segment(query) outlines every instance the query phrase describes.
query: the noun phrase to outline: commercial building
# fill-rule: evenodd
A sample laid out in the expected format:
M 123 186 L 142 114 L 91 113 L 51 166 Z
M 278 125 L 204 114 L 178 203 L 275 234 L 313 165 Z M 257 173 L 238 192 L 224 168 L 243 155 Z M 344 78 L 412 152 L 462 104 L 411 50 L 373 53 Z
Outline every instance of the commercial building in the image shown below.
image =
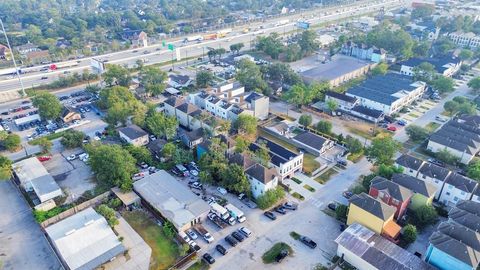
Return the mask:
M 471 48 L 475 48 L 480 47 L 480 36 L 475 34 L 472 32 L 465 33 L 463 32 L 454 32 L 448 34 L 448 38 L 454 43 L 459 46 Z
M 338 105 L 338 110 L 339 110 L 354 116 L 368 121 L 376 123 L 384 118 L 384 114 L 383 111 L 370 108 L 360 105 L 360 100 L 355 97 L 344 94 L 331 91 L 327 91 L 325 94 L 325 104 L 330 100 L 335 101 Z
M 413 254 L 405 250 L 384 238 L 368 228 L 357 223 L 353 223 L 334 240 L 338 246 L 336 255 L 344 260 L 357 269 L 362 270 L 385 270 L 389 269 L 402 270 L 433 270 L 436 268 L 429 265 Z
M 45 230 L 49 238 L 66 269 L 80 269 L 85 270 L 90 269 L 94 269 L 111 260 L 126 250 L 110 227 L 104 217 L 99 214 L 91 207 L 77 213 L 46 228 Z
M 390 115 L 399 111 L 404 107 L 409 105 L 423 96 L 426 89 L 426 83 L 418 81 L 414 83 L 410 77 L 404 76 L 397 74 L 389 73 L 385 75 L 378 75 L 367 79 L 360 84 L 347 90 L 346 95 L 353 97 L 359 100 L 359 105 L 372 109 L 380 111 L 387 115 Z
M 12 165 L 14 177 L 15 179 L 25 191 L 29 192 L 33 191 L 38 198 L 41 204 L 47 201 L 63 195 L 62 191 L 56 182 L 53 178 L 47 171 L 40 161 L 35 157 L 30 157 L 32 158 L 25 159 L 15 163 Z
M 349 201 L 349 209 L 347 219 L 347 225 L 358 223 L 364 226 L 378 234 L 393 240 L 397 239 L 400 232 L 401 228 L 394 220 L 394 215 L 396 212 L 397 208 L 386 204 L 383 202 L 374 198 L 367 194 L 362 193 L 357 195 L 352 196 Z
M 415 194 L 410 190 L 394 182 L 379 176 L 376 176 L 371 182 L 369 193 L 372 197 L 382 201 L 387 204 L 396 208 L 395 217 L 398 221 L 403 216 L 410 202 L 410 198 Z
M 437 193 L 437 188 L 433 185 L 429 183 L 411 176 L 404 174 L 393 174 L 391 181 L 410 190 L 414 193 L 409 204 L 409 208 L 414 209 L 427 205 L 431 205 L 433 201 L 436 191 Z
M 431 135 L 428 142 L 427 149 L 435 153 L 439 151 L 447 150 L 453 155 L 458 158 L 460 163 L 468 164 L 480 150 L 480 126 L 479 122 L 480 116 L 463 116 L 451 120 L 442 126 L 438 131 Z
M 206 216 L 210 209 L 210 206 L 167 172 L 162 170 L 145 177 L 133 183 L 134 190 L 152 210 L 173 224 L 178 231 L 184 231 L 201 222 Z
M 334 147 L 334 142 L 324 137 L 320 136 L 308 131 L 306 131 L 299 134 L 292 138 L 292 140 L 305 147 L 305 148 L 311 150 L 308 152 L 312 152 L 317 156 L 319 156 L 323 154 L 328 150 Z
M 144 146 L 148 144 L 149 142 L 149 138 L 148 133 L 136 125 L 128 125 L 130 126 L 119 128 L 118 130 L 120 138 L 121 138 L 126 141 L 126 142 L 135 146 Z
M 332 56 L 332 59 L 324 63 L 320 63 L 315 67 L 304 71 L 299 74 L 306 83 L 321 82 L 328 82 L 331 87 L 336 87 L 350 80 L 366 74 L 372 67 L 375 63 L 340 54 Z
M 400 67 L 400 73 L 404 75 L 410 76 L 414 76 L 414 68 L 425 62 L 433 65 L 437 73 L 446 77 L 450 77 L 459 71 L 461 66 L 462 62 L 459 58 L 456 58 L 452 56 L 446 56 L 439 58 L 411 58 L 399 63 Z

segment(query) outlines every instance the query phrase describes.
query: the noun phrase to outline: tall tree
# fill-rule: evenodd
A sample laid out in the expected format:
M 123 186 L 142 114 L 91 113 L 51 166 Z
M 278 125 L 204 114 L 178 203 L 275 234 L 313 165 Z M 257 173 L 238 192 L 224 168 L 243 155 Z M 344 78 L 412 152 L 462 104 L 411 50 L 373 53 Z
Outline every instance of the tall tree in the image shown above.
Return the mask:
M 54 95 L 48 92 L 40 92 L 35 95 L 32 99 L 33 106 L 37 107 L 39 112 L 40 117 L 45 120 L 53 120 L 61 116 L 62 111 L 63 107 L 58 98 Z
M 241 114 L 236 120 L 235 119 L 234 126 L 240 134 L 253 135 L 255 135 L 257 130 L 257 120 L 254 116 Z
M 130 72 L 126 68 L 119 65 L 107 65 L 107 71 L 102 74 L 102 76 L 105 82 L 108 86 L 112 86 L 117 85 L 127 87 L 130 85 L 132 79 L 130 75 Z
M 175 137 L 178 126 L 178 122 L 176 118 L 168 116 L 160 112 L 155 112 L 149 116 L 148 115 L 145 121 L 147 127 L 155 136 L 159 137 L 163 137 L 169 140 Z
M 196 83 L 197 87 L 201 87 L 202 88 L 206 87 L 213 81 L 214 77 L 214 75 L 209 71 L 199 71 L 196 76 Z
M 371 144 L 366 150 L 366 154 L 368 159 L 378 165 L 381 164 L 385 164 L 389 165 L 393 163 L 393 158 L 395 154 L 401 147 L 400 143 L 396 141 L 392 138 L 388 136 L 384 137 L 379 137 L 372 140 Z
M 466 84 L 472 89 L 472 90 L 476 92 L 480 91 L 480 77 L 476 77 L 472 79 Z
M 316 40 L 317 36 L 316 31 L 312 30 L 306 30 L 305 32 L 304 30 L 300 36 L 298 43 L 304 55 L 309 55 L 316 51 L 318 49 L 319 45 L 319 44 Z
M 161 94 L 165 88 L 165 83 L 168 77 L 166 72 L 157 67 L 151 66 L 141 68 L 139 75 L 140 82 L 145 88 L 146 92 L 154 96 Z
M 0 180 L 9 180 L 12 174 L 12 161 L 8 158 L 2 155 L 0 155 Z
M 263 79 L 261 71 L 259 67 L 253 62 L 247 59 L 244 59 L 239 62 L 238 66 L 238 70 L 236 74 L 236 79 L 244 86 L 247 91 L 251 91 L 264 92 L 268 87 L 266 83 Z

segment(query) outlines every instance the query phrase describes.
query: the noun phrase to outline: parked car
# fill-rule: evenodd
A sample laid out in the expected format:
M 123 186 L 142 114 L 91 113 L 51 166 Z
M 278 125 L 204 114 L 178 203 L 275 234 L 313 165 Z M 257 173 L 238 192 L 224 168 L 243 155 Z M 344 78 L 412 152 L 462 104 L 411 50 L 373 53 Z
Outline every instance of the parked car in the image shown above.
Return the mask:
M 249 229 L 245 227 L 242 227 L 238 229 L 238 231 L 247 237 L 249 237 L 252 233 Z
M 398 124 L 402 126 L 404 126 L 408 123 L 404 120 L 400 120 L 396 122 L 398 123 Z
M 389 126 L 388 125 L 387 130 L 395 132 L 397 129 L 395 126 Z
M 317 244 L 311 239 L 305 236 L 301 236 L 299 240 L 306 245 L 313 249 L 316 248 Z
M 189 183 L 189 186 L 192 188 L 201 190 L 203 187 L 204 186 L 200 183 L 196 181 L 195 182 Z
M 283 206 L 286 209 L 293 210 L 297 210 L 298 206 L 299 205 L 293 202 L 285 202 Z
M 353 195 L 353 192 L 348 191 L 344 191 L 342 194 L 344 198 L 345 197 L 346 199 L 350 199 Z
M 242 241 L 246 238 L 243 235 L 235 231 L 235 232 L 232 233 L 231 236 L 240 242 L 244 242 Z
M 218 251 L 223 255 L 225 255 L 229 252 L 228 251 L 225 247 L 220 244 L 217 244 L 215 248 Z
M 233 247 L 235 247 L 238 243 L 238 241 L 236 239 L 229 235 L 230 236 L 226 236 L 225 239 L 225 241 L 231 245 Z
M 334 211 L 336 210 L 337 206 L 335 203 L 329 203 L 328 206 L 328 208 Z
M 264 211 L 264 215 L 270 219 L 272 220 L 276 220 L 276 217 L 274 213 L 270 211 L 266 211 L 265 213 Z
M 193 241 L 194 240 L 191 240 L 185 232 L 181 231 L 178 234 L 186 243 L 190 245 Z
M 211 264 L 215 263 L 215 259 L 208 253 L 206 253 L 202 256 L 203 258 L 207 263 Z
M 197 252 L 201 250 L 201 248 L 197 243 L 192 240 L 191 245 L 190 243 L 190 247 L 194 250 L 197 251 Z
M 288 253 L 288 249 L 284 249 L 275 257 L 275 261 L 278 263 L 280 263 L 284 258 L 288 256 L 289 252 Z
M 286 213 L 285 208 L 282 206 L 278 206 L 274 208 L 274 211 L 283 215 L 287 214 Z
M 225 195 L 228 193 L 227 190 L 221 187 L 217 187 L 217 190 L 220 194 Z
M 187 235 L 192 239 L 194 240 L 198 238 L 197 234 L 191 229 L 190 229 L 186 231 Z
M 71 155 L 66 158 L 69 162 L 70 161 L 75 160 L 76 159 L 76 155 L 74 154 Z

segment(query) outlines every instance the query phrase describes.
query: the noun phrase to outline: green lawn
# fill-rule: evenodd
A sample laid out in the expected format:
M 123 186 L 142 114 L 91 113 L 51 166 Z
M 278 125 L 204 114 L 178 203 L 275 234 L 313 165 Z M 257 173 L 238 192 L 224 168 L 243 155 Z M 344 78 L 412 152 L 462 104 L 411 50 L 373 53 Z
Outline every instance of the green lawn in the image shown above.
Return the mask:
M 440 128 L 440 124 L 435 122 L 431 122 L 429 123 L 424 127 L 427 129 L 429 133 L 433 133 L 439 126 Z
M 408 115 L 412 117 L 417 118 L 419 117 L 419 115 L 414 113 L 409 113 Z
M 312 187 L 306 184 L 303 186 L 303 187 L 311 192 L 315 192 L 315 188 Z
M 262 255 L 262 259 L 265 264 L 267 264 L 274 263 L 276 257 L 282 250 L 287 249 L 289 250 L 289 256 L 291 256 L 293 251 L 291 247 L 287 244 L 282 242 L 281 242 L 274 244 L 271 248 Z
M 329 181 L 331 177 L 338 173 L 335 169 L 331 168 L 330 168 L 322 174 L 314 179 L 316 181 L 321 184 L 324 184 Z
M 347 160 L 351 161 L 355 163 L 357 163 L 363 156 L 363 150 L 362 152 L 353 154 L 350 154 L 347 156 Z
M 300 194 L 296 192 L 295 192 L 291 194 L 293 197 L 302 201 L 306 198 Z
M 179 246 L 172 240 L 167 238 L 164 234 L 161 227 L 158 225 L 142 211 L 134 211 L 130 212 L 126 211 L 121 214 L 132 227 L 145 241 L 152 249 L 152 259 L 150 269 L 160 270 L 161 269 L 167 269 L 174 264 L 179 254 Z

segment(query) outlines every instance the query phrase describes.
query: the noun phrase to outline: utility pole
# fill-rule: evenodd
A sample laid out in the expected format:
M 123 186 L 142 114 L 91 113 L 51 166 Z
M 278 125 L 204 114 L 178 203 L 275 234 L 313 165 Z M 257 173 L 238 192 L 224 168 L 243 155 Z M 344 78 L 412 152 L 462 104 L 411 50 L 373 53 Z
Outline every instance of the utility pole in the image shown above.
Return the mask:
M 20 83 L 22 92 L 22 96 L 26 96 L 25 90 L 24 87 L 23 82 L 20 76 L 16 62 L 13 49 L 11 47 L 6 31 L 4 27 L 3 21 L 0 17 L 0 23 L 8 46 L 11 54 L 15 69 L 17 77 Z

